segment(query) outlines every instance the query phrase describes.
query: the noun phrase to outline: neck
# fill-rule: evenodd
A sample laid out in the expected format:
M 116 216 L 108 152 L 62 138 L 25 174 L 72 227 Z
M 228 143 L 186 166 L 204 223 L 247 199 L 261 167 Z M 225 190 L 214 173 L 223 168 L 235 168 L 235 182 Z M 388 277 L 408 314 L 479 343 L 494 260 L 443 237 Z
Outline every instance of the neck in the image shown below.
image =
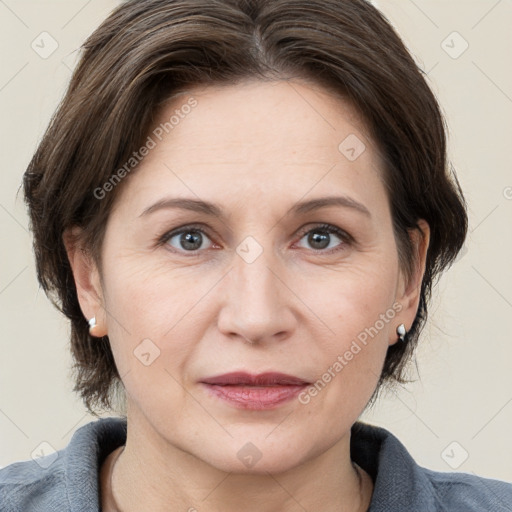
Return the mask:
M 325 512 L 365 512 L 369 507 L 373 485 L 370 477 L 350 460 L 350 431 L 327 451 L 281 473 L 272 473 L 263 470 L 258 473 L 243 473 L 225 472 L 162 439 L 141 417 L 136 415 L 132 419 L 129 415 L 126 445 L 116 462 L 112 476 L 112 493 L 120 512 L 129 512 L 141 510 L 168 511 L 171 503 L 174 510 L 209 512 L 296 512 L 306 510 L 321 510 Z

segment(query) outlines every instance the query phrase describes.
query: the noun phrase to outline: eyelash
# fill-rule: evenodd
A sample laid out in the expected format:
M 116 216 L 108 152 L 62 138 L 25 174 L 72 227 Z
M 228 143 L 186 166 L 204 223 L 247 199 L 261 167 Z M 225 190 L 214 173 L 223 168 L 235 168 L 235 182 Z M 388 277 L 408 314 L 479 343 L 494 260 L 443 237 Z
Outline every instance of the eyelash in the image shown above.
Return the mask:
M 320 224 L 311 228 L 304 228 L 299 231 L 300 240 L 307 234 L 313 231 L 324 232 L 324 233 L 335 234 L 344 242 L 334 249 L 326 250 L 319 249 L 319 250 L 312 249 L 313 252 L 324 255 L 331 254 L 345 249 L 345 246 L 354 242 L 353 237 L 336 226 L 329 224 Z M 157 246 L 164 246 L 169 240 L 178 235 L 192 231 L 201 233 L 211 239 L 207 232 L 200 225 L 190 224 L 166 233 L 157 239 Z M 183 254 L 187 254 L 190 256 L 195 256 L 199 254 L 200 250 L 192 251 L 181 251 L 173 247 L 172 250 Z

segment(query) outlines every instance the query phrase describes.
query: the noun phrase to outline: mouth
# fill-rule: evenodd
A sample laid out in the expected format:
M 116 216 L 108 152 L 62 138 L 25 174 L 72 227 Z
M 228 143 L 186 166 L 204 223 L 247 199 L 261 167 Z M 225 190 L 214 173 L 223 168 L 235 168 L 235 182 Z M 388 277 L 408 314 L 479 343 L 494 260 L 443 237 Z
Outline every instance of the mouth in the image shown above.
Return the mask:
M 293 399 L 311 383 L 294 376 L 276 372 L 269 372 L 255 375 L 243 372 L 233 372 L 204 379 L 200 381 L 210 395 L 223 401 L 236 408 L 244 409 L 261 410 L 273 409 Z
M 310 383 L 300 378 L 294 376 L 276 372 L 268 372 L 260 374 L 251 374 L 243 372 L 233 372 L 221 375 L 203 379 L 201 382 L 206 384 L 226 386 L 226 385 L 245 386 L 267 386 L 306 385 Z

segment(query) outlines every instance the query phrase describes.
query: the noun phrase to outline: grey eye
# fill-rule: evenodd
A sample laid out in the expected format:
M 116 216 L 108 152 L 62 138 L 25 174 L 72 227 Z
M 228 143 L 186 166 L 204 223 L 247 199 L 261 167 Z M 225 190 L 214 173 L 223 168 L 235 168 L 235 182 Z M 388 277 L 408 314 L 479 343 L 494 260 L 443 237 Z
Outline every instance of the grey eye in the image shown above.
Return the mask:
M 339 245 L 340 245 L 339 241 L 343 242 L 340 236 L 334 233 L 330 232 L 325 228 L 314 228 L 308 232 L 303 236 L 301 240 L 306 239 L 310 249 L 311 248 L 317 250 L 331 249 Z M 336 243 L 336 239 L 338 239 L 338 243 Z
M 203 242 L 210 239 L 202 231 L 195 229 L 186 229 L 188 230 L 183 230 L 170 236 L 169 237 L 167 242 L 173 247 L 180 250 L 189 251 L 194 251 L 198 250 L 203 249 Z

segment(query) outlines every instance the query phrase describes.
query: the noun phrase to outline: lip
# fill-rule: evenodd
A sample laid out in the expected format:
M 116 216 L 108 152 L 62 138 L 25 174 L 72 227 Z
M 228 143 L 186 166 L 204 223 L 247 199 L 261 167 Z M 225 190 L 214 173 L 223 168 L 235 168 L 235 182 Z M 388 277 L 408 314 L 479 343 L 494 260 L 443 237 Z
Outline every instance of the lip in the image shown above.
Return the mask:
M 200 382 L 207 390 L 213 396 L 226 402 L 233 407 L 241 409 L 263 410 L 274 409 L 296 397 L 299 393 L 307 387 L 310 383 L 298 377 L 277 372 L 268 372 L 260 374 L 251 374 L 244 372 L 233 372 L 202 379 Z
M 259 374 L 252 374 L 238 371 L 240 372 L 233 372 L 207 378 L 201 380 L 202 383 L 220 385 L 236 385 L 259 386 L 274 386 L 297 385 L 311 384 L 309 382 L 294 376 L 278 372 L 267 372 Z

